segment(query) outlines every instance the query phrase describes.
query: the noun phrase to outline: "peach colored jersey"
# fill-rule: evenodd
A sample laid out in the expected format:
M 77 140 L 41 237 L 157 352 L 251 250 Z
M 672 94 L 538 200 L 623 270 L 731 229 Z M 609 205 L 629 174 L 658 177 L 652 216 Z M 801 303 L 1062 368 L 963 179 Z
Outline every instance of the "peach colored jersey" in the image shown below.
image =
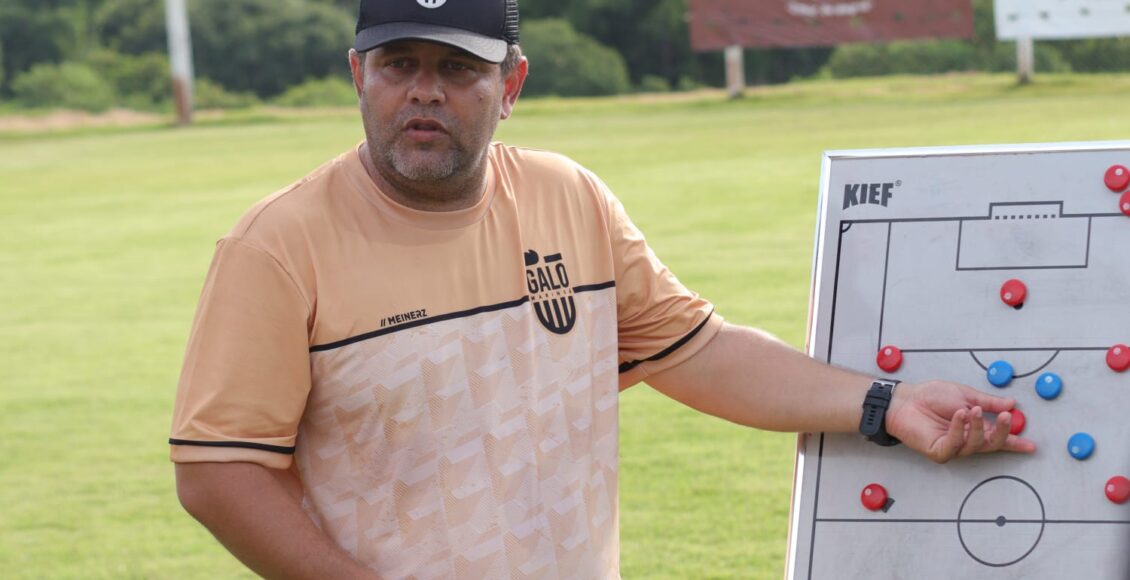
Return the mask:
M 709 303 L 686 289 L 655 257 L 618 202 L 594 175 L 558 154 L 492 144 L 484 197 L 475 206 L 455 212 L 420 212 L 397 204 L 374 187 L 355 148 L 252 208 L 218 244 L 197 311 L 180 381 L 170 442 L 174 462 L 247 462 L 294 471 L 302 482 L 306 513 L 343 549 L 387 578 L 618 578 L 618 390 L 693 356 L 722 326 Z

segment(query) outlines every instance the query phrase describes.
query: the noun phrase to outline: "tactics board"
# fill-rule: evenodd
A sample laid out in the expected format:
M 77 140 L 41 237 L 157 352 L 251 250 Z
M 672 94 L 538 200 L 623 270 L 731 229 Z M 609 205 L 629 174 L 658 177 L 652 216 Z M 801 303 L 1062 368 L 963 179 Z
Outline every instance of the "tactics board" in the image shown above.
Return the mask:
M 808 344 L 810 356 L 869 374 L 913 382 L 944 378 L 1016 400 L 1026 422 L 1021 434 L 1038 444 L 1035 455 L 996 454 L 975 456 L 937 465 L 902 446 L 883 448 L 847 434 L 803 434 L 799 439 L 789 538 L 788 578 L 814 580 L 931 578 L 1130 579 L 1130 502 L 1123 504 L 1130 482 L 1111 478 L 1130 475 L 1130 371 L 1130 267 L 1130 141 L 1123 142 L 828 152 L 823 161 Z M 880 484 L 893 501 L 885 511 L 864 506 L 864 488 Z

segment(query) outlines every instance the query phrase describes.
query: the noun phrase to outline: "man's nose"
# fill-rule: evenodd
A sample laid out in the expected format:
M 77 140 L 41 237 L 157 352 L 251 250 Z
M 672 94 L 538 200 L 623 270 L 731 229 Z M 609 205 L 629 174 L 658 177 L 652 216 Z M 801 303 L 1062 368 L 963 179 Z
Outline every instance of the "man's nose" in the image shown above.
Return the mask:
M 409 100 L 423 104 L 442 103 L 445 99 L 444 86 L 443 81 L 438 72 L 433 70 L 421 69 L 414 77 L 408 95 Z

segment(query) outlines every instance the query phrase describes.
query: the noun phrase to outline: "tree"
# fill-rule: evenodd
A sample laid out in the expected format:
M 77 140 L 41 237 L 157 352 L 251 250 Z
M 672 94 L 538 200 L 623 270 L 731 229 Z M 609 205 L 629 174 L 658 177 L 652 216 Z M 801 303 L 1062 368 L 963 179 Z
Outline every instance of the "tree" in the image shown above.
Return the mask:
M 622 57 L 614 50 L 585 35 L 579 33 L 564 19 L 555 18 L 539 20 L 525 20 L 523 25 L 522 49 L 531 62 L 530 73 L 523 91 L 530 95 L 558 95 L 562 96 L 603 95 L 622 93 L 629 89 L 628 73 Z
M 358 0 L 310 0 L 310 2 L 335 7 L 352 18 L 357 19 L 359 4 Z
M 307 79 L 348 74 L 346 52 L 352 43 L 354 18 L 341 8 L 346 2 L 339 0 L 194 0 L 189 4 L 195 69 L 196 75 L 215 81 L 227 89 L 240 92 L 250 91 L 264 98 L 282 93 L 287 87 L 298 84 Z M 124 54 L 141 54 L 167 51 L 163 2 L 151 0 L 104 0 L 95 15 L 98 36 L 102 45 Z
M 164 13 L 164 2 L 159 0 L 104 0 L 93 14 L 93 28 L 100 45 L 119 53 L 136 55 L 167 51 L 167 43 Z
M 584 1 L 574 0 L 567 3 L 566 15 L 575 28 L 588 34 L 622 54 L 628 66 L 632 79 L 638 82 L 645 75 L 662 76 L 673 84 L 682 76 L 697 72 L 696 60 L 689 44 L 689 30 L 685 18 L 687 0 L 598 0 Z
M 5 79 L 4 92 L 9 95 L 10 80 L 39 62 L 58 63 L 73 49 L 78 33 L 74 24 L 60 11 L 40 8 L 27 1 L 4 0 L 0 5 L 0 56 Z
M 282 93 L 287 87 L 298 84 L 308 78 L 348 74 L 347 51 L 352 44 L 354 20 L 335 7 L 322 3 L 310 3 L 299 0 L 194 0 L 190 10 L 195 61 L 197 74 L 215 80 L 229 90 L 252 91 L 261 97 L 269 97 Z

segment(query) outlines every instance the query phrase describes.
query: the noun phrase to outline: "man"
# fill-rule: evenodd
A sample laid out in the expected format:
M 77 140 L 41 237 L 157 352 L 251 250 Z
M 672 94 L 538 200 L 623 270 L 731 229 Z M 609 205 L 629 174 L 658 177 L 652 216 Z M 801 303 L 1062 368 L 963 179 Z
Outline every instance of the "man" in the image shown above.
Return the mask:
M 873 378 L 823 365 L 755 330 L 725 324 L 706 301 L 685 288 L 657 260 L 618 202 L 597 177 L 561 156 L 489 143 L 498 122 L 511 114 L 529 67 L 518 51 L 516 0 L 362 0 L 351 66 L 366 135 L 365 142 L 252 208 L 217 246 L 187 349 L 170 441 L 181 501 L 234 555 L 262 576 L 305 578 L 618 578 L 617 391 L 645 379 L 654 388 L 701 411 L 760 429 L 854 432 Z M 1008 434 L 1012 402 L 946 382 L 898 385 L 883 418 L 880 388 L 874 426 L 936 461 L 995 450 L 1032 452 L 1033 443 Z

